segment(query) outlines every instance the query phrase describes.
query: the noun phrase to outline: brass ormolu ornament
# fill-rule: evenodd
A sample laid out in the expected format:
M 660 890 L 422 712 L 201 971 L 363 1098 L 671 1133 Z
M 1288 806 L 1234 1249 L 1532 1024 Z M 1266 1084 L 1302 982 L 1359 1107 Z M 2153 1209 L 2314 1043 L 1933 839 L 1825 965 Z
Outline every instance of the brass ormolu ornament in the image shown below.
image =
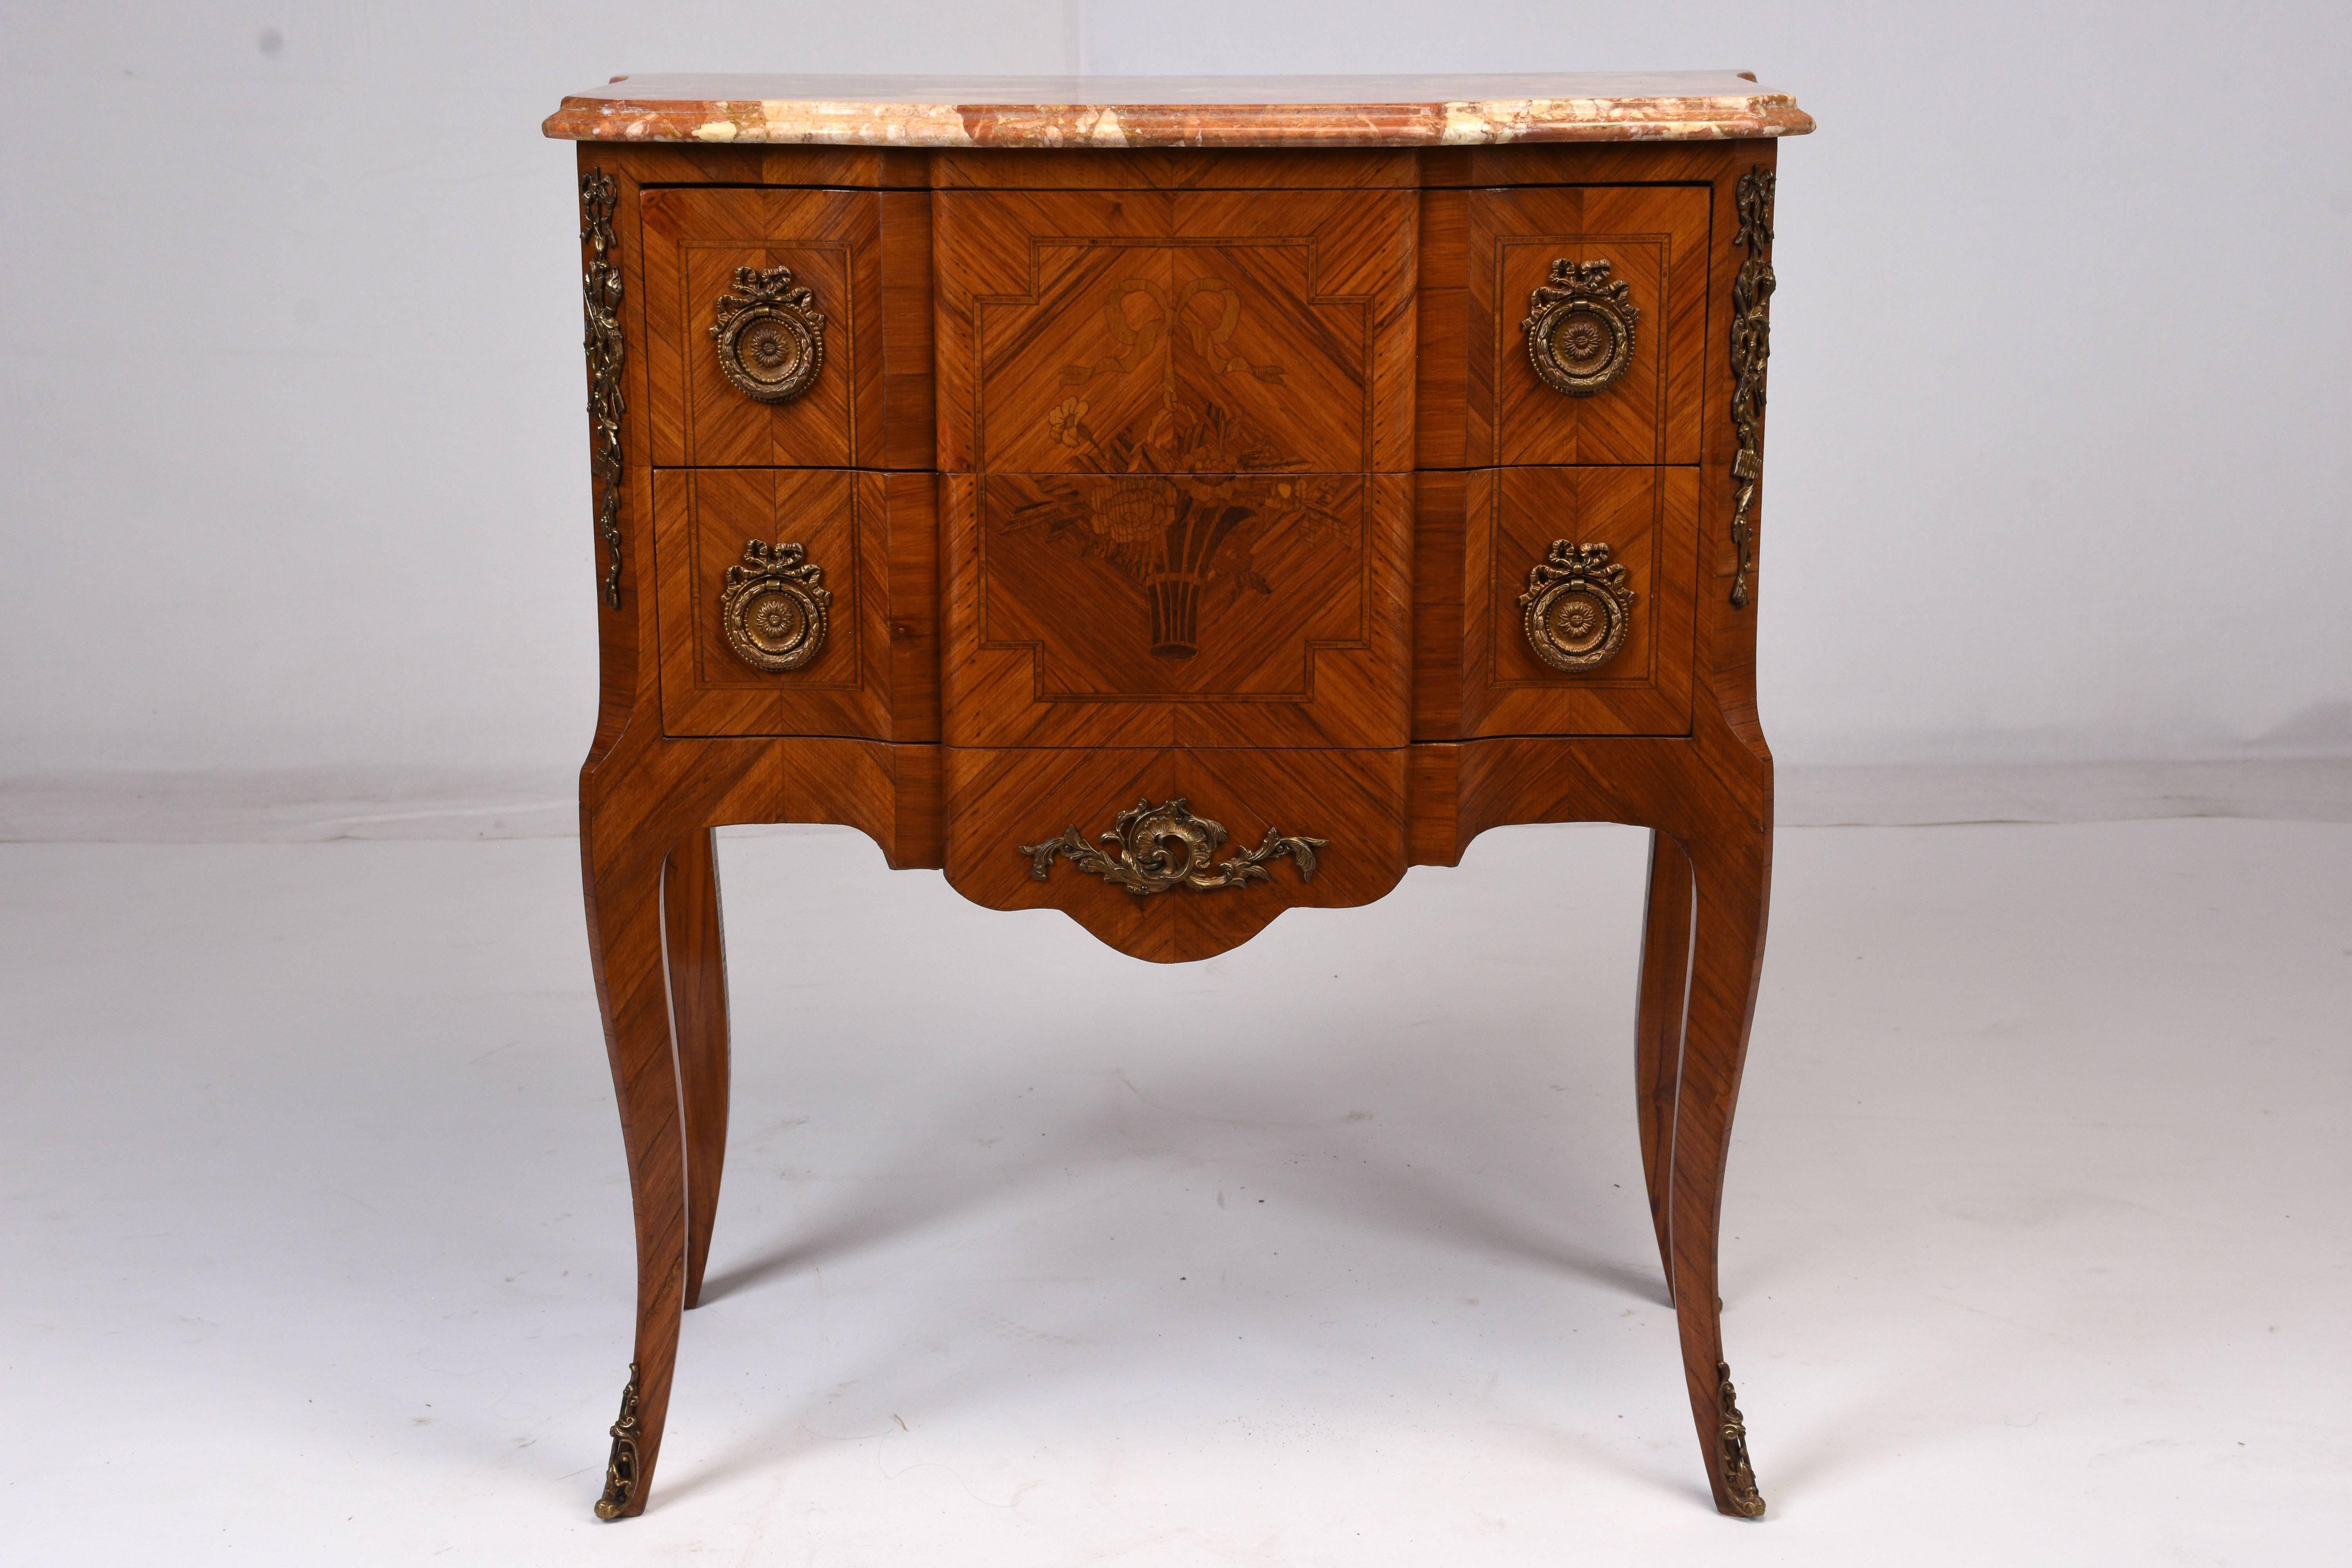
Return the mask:
M 1630 301 L 1630 285 L 1624 280 L 1611 281 L 1611 264 L 1606 259 L 1580 263 L 1565 258 L 1553 261 L 1549 282 L 1530 291 L 1529 315 L 1521 324 L 1531 365 L 1545 384 L 1568 395 L 1590 395 L 1606 389 L 1624 374 L 1633 353 L 1639 310 Z
M 618 190 L 614 177 L 598 167 L 583 175 L 580 184 L 583 220 L 582 238 L 593 250 L 583 274 L 584 344 L 590 380 L 589 411 L 592 416 L 593 479 L 597 489 L 597 528 L 610 555 L 601 591 L 608 607 L 620 607 L 623 541 L 619 520 L 625 467 L 621 434 L 625 406 L 621 377 L 626 345 L 619 316 L 625 287 L 613 220 Z
M 1097 875 L 1141 898 L 1183 885 L 1197 891 L 1237 888 L 1256 880 L 1271 881 L 1266 863 L 1286 855 L 1297 861 L 1302 881 L 1311 881 L 1317 868 L 1316 852 L 1328 842 L 1323 838 L 1286 837 L 1270 826 L 1260 847 L 1213 864 L 1214 853 L 1227 841 L 1228 832 L 1220 823 L 1192 816 L 1183 797 L 1156 807 L 1147 800 L 1118 815 L 1112 831 L 1101 835 L 1098 841 L 1117 852 L 1115 856 L 1086 844 L 1074 824 L 1060 837 L 1019 849 L 1033 861 L 1033 879 L 1045 881 L 1055 857 L 1066 857 L 1082 871 Z
M 735 269 L 734 290 L 717 301 L 714 324 L 709 328 L 720 370 L 730 384 L 748 395 L 761 402 L 781 403 L 799 396 L 813 384 L 824 365 L 825 316 L 815 308 L 812 290 L 795 284 L 790 268 L 779 267 L 763 271 L 744 266 Z
M 805 548 L 798 542 L 780 542 L 773 546 L 754 539 L 747 542 L 742 562 L 729 568 L 720 605 L 721 627 L 731 649 L 747 666 L 765 673 L 783 673 L 804 668 L 822 651 L 828 633 L 831 591 L 823 585 L 823 568 L 807 561 Z
M 1627 634 L 1635 594 L 1625 585 L 1626 567 L 1610 562 L 1610 547 L 1605 543 L 1576 544 L 1565 540 L 1553 542 L 1547 559 L 1529 569 L 1527 591 L 1520 596 L 1526 637 L 1534 653 L 1551 668 L 1573 674 L 1604 665 L 1621 650 Z
M 612 1443 L 604 1490 L 593 1510 L 598 1518 L 610 1521 L 620 1517 L 635 1493 L 639 1478 L 637 1441 L 639 1434 L 638 1405 L 638 1364 L 631 1363 L 629 1382 L 625 1384 L 618 1418 L 610 1429 Z
M 1737 1404 L 1736 1392 L 1726 1363 L 1717 1363 L 1718 1441 L 1726 1490 L 1738 1515 L 1752 1519 L 1764 1514 L 1768 1506 L 1759 1493 L 1747 1447 L 1744 1420 Z
M 1729 363 L 1736 380 L 1731 412 L 1738 444 L 1732 468 L 1736 487 L 1734 513 L 1730 531 L 1738 560 L 1728 602 L 1742 609 L 1749 603 L 1754 540 L 1753 504 L 1761 470 L 1760 426 L 1765 402 L 1764 376 L 1769 353 L 1769 300 L 1778 282 L 1768 255 L 1772 238 L 1771 218 L 1776 174 L 1759 166 L 1741 177 L 1735 191 L 1738 226 L 1733 242 L 1749 251 L 1734 279 Z

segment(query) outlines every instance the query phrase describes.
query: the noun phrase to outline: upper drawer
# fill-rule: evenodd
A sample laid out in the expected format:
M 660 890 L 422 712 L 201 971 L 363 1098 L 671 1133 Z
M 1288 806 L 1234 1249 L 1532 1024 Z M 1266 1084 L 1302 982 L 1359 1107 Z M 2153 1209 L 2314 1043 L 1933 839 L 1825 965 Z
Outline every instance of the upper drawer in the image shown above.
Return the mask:
M 648 189 L 643 198 L 646 375 L 654 464 L 661 466 L 929 467 L 931 442 L 929 231 L 923 195 L 816 189 L 689 187 Z
M 1415 192 L 1311 191 L 953 191 L 937 195 L 941 466 L 953 470 L 1041 473 L 1409 471 L 1411 466 Z
M 1420 379 L 1423 466 L 1684 464 L 1699 461 L 1706 319 L 1710 196 L 1706 186 L 1542 186 L 1430 194 L 1423 226 L 1423 356 Z

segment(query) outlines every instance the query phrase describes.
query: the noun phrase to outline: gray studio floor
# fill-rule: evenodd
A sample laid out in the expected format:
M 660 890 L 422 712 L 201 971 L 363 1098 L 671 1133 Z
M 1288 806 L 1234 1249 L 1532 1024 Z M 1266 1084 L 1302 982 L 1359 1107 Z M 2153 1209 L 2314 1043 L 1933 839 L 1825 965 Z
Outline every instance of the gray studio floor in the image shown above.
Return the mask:
M 2179 819 L 2109 825 L 1784 829 L 1771 936 L 1726 1208 L 1726 1336 L 1770 1516 L 1747 1525 L 1708 1509 L 1636 1173 L 1629 1054 L 1643 838 L 1612 827 L 1511 828 L 1368 910 L 1295 913 L 1223 959 L 1170 970 L 1118 958 L 1055 914 L 990 915 L 843 831 L 746 834 L 724 845 L 739 1059 L 734 1133 L 707 1305 L 688 1319 L 670 1436 L 648 1515 L 614 1527 L 590 1519 L 626 1357 L 631 1297 L 626 1195 L 568 841 L 0 846 L 6 1093 L 0 1100 L 0 1558 L 24 1565 L 547 1563 L 1045 1564 L 2305 1563 L 2332 1559 L 2352 1497 L 2347 1217 L 2352 1215 L 2352 825 Z

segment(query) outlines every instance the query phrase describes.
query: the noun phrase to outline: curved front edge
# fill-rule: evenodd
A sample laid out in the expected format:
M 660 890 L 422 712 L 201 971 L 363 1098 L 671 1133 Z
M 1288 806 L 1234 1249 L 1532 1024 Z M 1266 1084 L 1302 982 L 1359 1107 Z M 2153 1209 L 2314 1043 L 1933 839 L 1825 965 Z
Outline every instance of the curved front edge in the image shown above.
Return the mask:
M 944 750 L 945 864 L 950 885 L 975 902 L 995 909 L 1057 908 L 1121 952 L 1157 963 L 1213 957 L 1250 939 L 1286 908 L 1363 905 L 1391 890 L 1403 872 L 1406 752 L 1398 750 L 1022 749 Z M 1179 835 L 1144 843 L 1154 824 L 1130 817 L 1126 854 L 1118 838 L 1119 815 L 1141 805 L 1158 807 L 1184 802 L 1184 816 L 1156 818 Z M 1152 853 L 1181 856 L 1194 841 L 1202 845 L 1201 872 L 1189 879 L 1170 877 Z M 1094 854 L 1060 852 L 1057 841 Z

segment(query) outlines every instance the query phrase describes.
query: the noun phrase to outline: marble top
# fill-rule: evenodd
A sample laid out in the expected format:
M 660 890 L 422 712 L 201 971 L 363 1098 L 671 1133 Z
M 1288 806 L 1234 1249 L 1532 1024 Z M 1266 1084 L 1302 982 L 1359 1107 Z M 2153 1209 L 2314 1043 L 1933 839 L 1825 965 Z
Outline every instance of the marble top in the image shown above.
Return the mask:
M 654 75 L 616 77 L 606 86 L 567 97 L 542 127 L 548 137 L 579 141 L 788 143 L 925 148 L 1410 147 L 1551 142 L 1693 140 L 1803 134 L 1815 125 L 1789 95 L 1764 88 L 1746 74 L 1719 71 L 1580 74 L 1250 77 L 956 77 L 773 75 Z

